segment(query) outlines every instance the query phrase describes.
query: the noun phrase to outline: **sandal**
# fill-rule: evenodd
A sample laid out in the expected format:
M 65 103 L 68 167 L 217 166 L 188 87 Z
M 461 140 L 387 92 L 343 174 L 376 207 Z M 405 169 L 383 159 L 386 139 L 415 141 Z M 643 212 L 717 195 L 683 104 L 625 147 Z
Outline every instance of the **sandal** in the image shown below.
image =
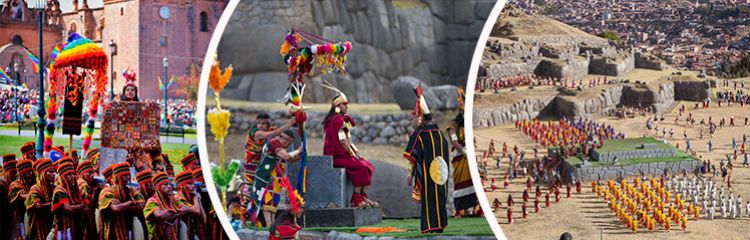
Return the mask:
M 350 202 L 351 207 L 358 208 L 370 208 L 371 206 L 365 199 L 363 195 L 358 193 L 353 193 L 352 195 L 351 204 Z
M 366 193 L 362 193 L 363 200 L 371 206 L 371 207 L 378 208 L 380 207 L 379 203 L 376 202 L 369 199 Z

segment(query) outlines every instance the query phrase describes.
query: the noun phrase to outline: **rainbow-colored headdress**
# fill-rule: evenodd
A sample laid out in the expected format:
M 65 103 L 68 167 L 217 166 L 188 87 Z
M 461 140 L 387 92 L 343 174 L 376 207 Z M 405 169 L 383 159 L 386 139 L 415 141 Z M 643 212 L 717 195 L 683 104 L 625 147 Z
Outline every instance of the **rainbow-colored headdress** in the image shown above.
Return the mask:
M 89 116 L 84 134 L 83 147 L 84 156 L 90 147 L 94 128 L 94 122 L 97 117 L 98 109 L 102 95 L 104 94 L 107 83 L 107 73 L 108 59 L 104 50 L 95 43 L 88 39 L 79 35 L 75 32 L 71 32 L 63 49 L 59 54 L 56 59 L 50 70 L 49 83 L 49 99 L 47 112 L 48 122 L 45 133 L 44 152 L 47 156 L 52 147 L 52 141 L 55 128 L 55 122 L 60 104 L 64 91 L 65 83 L 61 83 L 60 80 L 64 80 L 64 74 L 66 71 L 77 75 L 77 68 L 82 68 L 88 70 L 86 76 L 90 80 L 88 86 L 83 86 L 82 89 L 94 88 L 92 96 L 87 107 Z M 86 81 L 81 81 L 77 84 L 85 84 Z M 84 93 L 90 92 L 84 89 Z

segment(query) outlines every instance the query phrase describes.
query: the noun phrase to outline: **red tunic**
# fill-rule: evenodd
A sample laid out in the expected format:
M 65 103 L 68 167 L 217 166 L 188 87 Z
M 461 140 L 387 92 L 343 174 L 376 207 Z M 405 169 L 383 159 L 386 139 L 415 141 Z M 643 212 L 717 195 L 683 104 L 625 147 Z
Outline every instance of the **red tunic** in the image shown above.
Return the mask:
M 338 137 L 338 132 L 345 127 L 345 122 L 349 122 L 352 126 L 356 123 L 349 117 L 341 114 L 336 114 L 329 119 L 324 125 L 325 129 L 325 140 L 323 154 L 333 156 L 333 163 L 334 167 L 342 168 L 346 169 L 347 176 L 355 187 L 366 186 L 371 185 L 371 181 L 374 168 L 372 164 L 363 158 L 359 159 L 356 157 L 351 155 L 341 144 Z

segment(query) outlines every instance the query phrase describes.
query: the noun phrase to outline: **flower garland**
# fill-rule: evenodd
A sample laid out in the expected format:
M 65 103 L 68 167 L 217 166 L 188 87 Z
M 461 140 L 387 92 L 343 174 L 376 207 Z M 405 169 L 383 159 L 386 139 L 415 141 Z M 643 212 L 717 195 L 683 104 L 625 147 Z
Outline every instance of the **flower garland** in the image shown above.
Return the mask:
M 285 36 L 279 52 L 288 68 L 290 85 L 286 97 L 286 102 L 290 114 L 294 116 L 297 122 L 298 132 L 302 139 L 301 167 L 298 176 L 297 189 L 304 193 L 306 192 L 307 162 L 307 143 L 304 129 L 307 116 L 301 103 L 304 93 L 305 84 L 302 78 L 312 70 L 314 65 L 324 75 L 331 73 L 340 73 L 342 74 L 346 72 L 346 66 L 347 54 L 352 50 L 352 43 L 348 41 L 344 42 L 335 42 L 306 32 L 293 29 Z M 301 46 L 302 41 L 308 42 L 310 46 Z
M 44 155 L 48 156 L 52 146 L 52 142 L 55 129 L 55 122 L 62 95 L 57 96 L 59 88 L 63 85 L 61 79 L 65 71 L 60 72 L 59 69 L 70 70 L 74 75 L 77 68 L 82 68 L 92 70 L 93 74 L 86 74 L 92 77 L 88 87 L 93 87 L 93 91 L 92 98 L 89 102 L 88 111 L 89 116 L 84 133 L 83 148 L 82 154 L 85 155 L 90 147 L 93 136 L 94 128 L 98 112 L 101 99 L 104 93 L 107 82 L 106 69 L 108 65 L 108 59 L 104 50 L 92 41 L 72 32 L 68 38 L 63 50 L 60 52 L 50 70 L 49 80 L 50 84 L 47 114 L 48 118 L 48 123 L 46 127 L 44 145 Z M 85 84 L 85 81 L 82 79 L 75 84 Z

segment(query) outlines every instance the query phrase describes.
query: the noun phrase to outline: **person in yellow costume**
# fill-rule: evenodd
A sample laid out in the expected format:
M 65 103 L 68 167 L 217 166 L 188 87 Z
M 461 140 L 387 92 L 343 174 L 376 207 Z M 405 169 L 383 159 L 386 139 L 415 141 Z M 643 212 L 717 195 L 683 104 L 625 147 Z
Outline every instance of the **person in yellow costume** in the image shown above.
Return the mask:
M 685 231 L 687 227 L 687 217 L 683 217 L 681 223 L 681 227 L 683 231 Z
M 696 206 L 695 209 L 694 215 L 696 220 L 698 220 L 700 216 L 701 209 L 700 206 Z

